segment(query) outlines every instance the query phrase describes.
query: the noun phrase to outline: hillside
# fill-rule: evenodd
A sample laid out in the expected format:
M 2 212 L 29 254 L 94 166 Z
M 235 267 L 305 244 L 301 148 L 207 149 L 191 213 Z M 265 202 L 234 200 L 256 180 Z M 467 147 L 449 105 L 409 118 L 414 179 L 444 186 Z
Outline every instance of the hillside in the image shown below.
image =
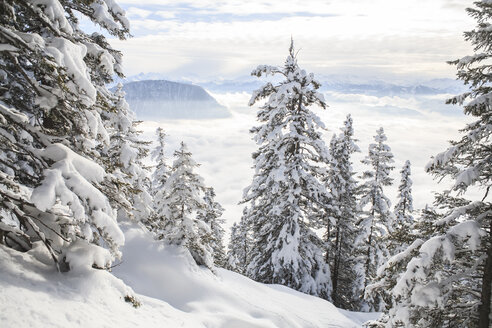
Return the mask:
M 125 234 L 127 240 L 123 252 L 124 256 L 121 264 L 114 268 L 114 275 L 106 271 L 74 272 L 63 274 L 57 273 L 52 265 L 43 264 L 33 257 L 43 258 L 42 254 L 34 250 L 24 254 L 0 246 L 0 260 L 3 264 L 0 268 L 0 321 L 3 327 L 223 327 L 279 327 L 283 328 L 296 327 L 338 327 L 342 328 L 360 327 L 362 322 L 372 318 L 374 314 L 351 313 L 337 309 L 330 303 L 321 299 L 303 294 L 281 286 L 260 284 L 230 271 L 218 269 L 216 274 L 193 264 L 187 253 L 177 248 L 164 246 L 136 227 L 128 227 Z M 123 300 L 126 295 L 134 296 L 142 305 L 136 309 Z
M 138 119 L 162 118 L 173 119 L 189 119 L 222 118 L 230 116 L 228 109 L 220 104 L 200 86 L 163 80 L 146 80 L 123 84 L 123 90 L 126 94 L 125 98 L 136 115 Z

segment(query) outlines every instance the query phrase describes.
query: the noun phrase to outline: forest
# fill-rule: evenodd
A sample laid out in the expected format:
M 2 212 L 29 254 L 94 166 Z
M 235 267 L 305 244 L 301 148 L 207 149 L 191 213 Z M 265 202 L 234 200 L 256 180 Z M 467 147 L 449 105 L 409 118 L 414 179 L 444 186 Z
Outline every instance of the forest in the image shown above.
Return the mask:
M 492 55 L 492 1 L 479 0 L 465 12 L 477 22 L 474 30 L 464 32 L 464 39 L 473 46 L 474 53 L 449 62 L 469 91 L 449 97 L 445 103 L 458 105 L 472 121 L 461 128 L 459 139 L 450 141 L 448 148 L 434 155 L 425 168 L 431 179 L 452 183 L 423 208 L 414 208 L 412 193 L 412 164 L 407 159 L 402 167 L 397 167 L 383 125 L 375 131 L 368 149 L 360 149 L 355 135 L 353 118 L 350 114 L 330 138 L 318 113 L 328 107 L 315 74 L 304 70 L 294 39 L 286 46 L 285 61 L 278 66 L 258 65 L 250 74 L 265 84 L 252 93 L 248 104 L 256 113 L 256 125 L 249 130 L 257 149 L 252 153 L 253 177 L 238 202 L 244 209 L 229 231 L 225 231 L 224 207 L 216 200 L 215 181 L 205 181 L 196 170 L 200 166 L 184 141 L 169 159 L 166 130 L 158 127 L 153 144 L 141 138 L 140 123 L 125 100 L 122 83 L 111 89 L 109 85 L 123 76 L 122 53 L 109 44 L 107 36 L 124 40 L 132 36 L 124 10 L 112 0 L 5 0 L 0 5 L 0 249 L 11 254 L 44 254 L 43 261 L 58 274 L 49 277 L 55 280 L 76 272 L 110 271 L 121 263 L 128 226 L 137 227 L 154 242 L 191 258 L 197 266 L 218 277 L 227 270 L 267 285 L 281 285 L 330 302 L 340 310 L 378 314 L 364 323 L 364 327 L 492 327 L 492 181 L 492 99 L 490 59 Z M 83 31 L 81 16 L 99 26 L 102 33 Z M 364 172 L 355 172 L 353 155 L 363 154 Z M 128 291 L 124 299 L 139 311 L 140 299 Z M 385 190 L 394 184 L 398 191 L 396 204 L 392 204 Z M 10 301 L 0 296 L 0 309 Z M 397 170 L 400 179 L 396 181 L 389 174 Z M 7 260 L 2 256 L 2 266 L 8 267 Z

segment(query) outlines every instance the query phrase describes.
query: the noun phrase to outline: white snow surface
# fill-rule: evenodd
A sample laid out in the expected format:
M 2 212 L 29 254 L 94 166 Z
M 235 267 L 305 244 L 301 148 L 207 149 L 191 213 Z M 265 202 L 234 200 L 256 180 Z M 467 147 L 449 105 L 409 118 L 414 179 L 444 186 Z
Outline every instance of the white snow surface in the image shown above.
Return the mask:
M 300 327 L 304 328 L 315 327 L 345 328 L 360 327 L 363 322 L 375 319 L 377 314 L 354 313 L 340 310 L 327 301 L 295 291 L 283 286 L 261 284 L 227 270 L 217 269 L 215 274 L 205 268 L 196 266 L 188 252 L 180 248 L 167 246 L 152 239 L 150 235 L 135 226 L 130 226 L 125 229 L 126 244 L 123 249 L 123 262 L 113 269 L 113 274 L 102 270 L 97 270 L 57 273 L 53 265 L 44 257 L 33 251 L 23 254 L 0 245 L 0 322 L 2 327 L 191 327 L 226 327 L 230 328 L 253 327 Z M 142 305 L 136 309 L 123 300 L 126 295 L 134 296 Z

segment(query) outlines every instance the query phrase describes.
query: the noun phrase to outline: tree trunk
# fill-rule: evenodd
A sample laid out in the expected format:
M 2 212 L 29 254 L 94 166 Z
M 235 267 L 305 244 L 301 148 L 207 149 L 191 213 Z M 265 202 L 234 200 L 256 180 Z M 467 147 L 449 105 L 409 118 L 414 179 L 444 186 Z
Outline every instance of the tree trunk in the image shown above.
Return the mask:
M 487 256 L 484 267 L 484 271 L 482 281 L 481 300 L 481 304 L 479 308 L 479 321 L 478 328 L 490 328 L 491 295 L 492 290 L 492 218 L 488 217 L 491 221 L 491 225 L 490 227 L 487 245 Z

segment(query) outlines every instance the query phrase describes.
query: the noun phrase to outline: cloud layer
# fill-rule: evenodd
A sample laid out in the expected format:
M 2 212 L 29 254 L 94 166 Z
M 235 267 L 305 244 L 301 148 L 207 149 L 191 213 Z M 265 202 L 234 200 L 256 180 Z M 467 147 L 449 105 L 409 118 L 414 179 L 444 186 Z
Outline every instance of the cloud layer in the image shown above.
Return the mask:
M 294 37 L 301 51 L 300 55 L 306 67 L 318 73 L 347 73 L 374 76 L 404 75 L 430 77 L 450 77 L 454 71 L 444 62 L 468 54 L 471 48 L 461 40 L 463 31 L 473 28 L 474 22 L 463 10 L 473 2 L 442 0 L 431 1 L 417 0 L 412 2 L 379 0 L 369 2 L 361 0 L 344 1 L 338 0 L 329 2 L 316 0 L 298 1 L 212 1 L 207 0 L 195 1 L 123 0 L 123 4 L 127 11 L 135 37 L 126 41 L 113 40 L 114 47 L 124 51 L 126 72 L 130 75 L 142 72 L 161 72 L 177 78 L 186 77 L 216 78 L 231 77 L 247 73 L 258 64 L 283 62 L 290 37 Z

